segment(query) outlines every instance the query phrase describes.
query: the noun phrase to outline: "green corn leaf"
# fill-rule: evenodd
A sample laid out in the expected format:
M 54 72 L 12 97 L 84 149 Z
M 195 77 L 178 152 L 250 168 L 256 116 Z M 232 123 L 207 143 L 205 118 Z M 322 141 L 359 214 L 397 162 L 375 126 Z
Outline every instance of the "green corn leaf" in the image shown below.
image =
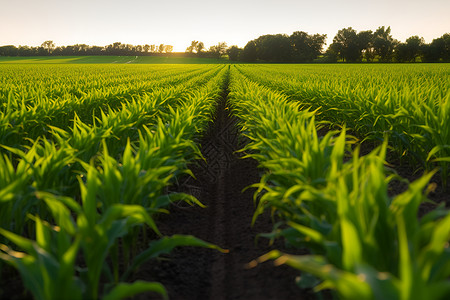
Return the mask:
M 349 220 L 342 216 L 341 221 L 341 232 L 342 236 L 343 256 L 343 265 L 346 271 L 352 271 L 362 260 L 362 249 L 361 242 L 359 238 L 357 230 L 353 224 Z
M 379 272 L 370 266 L 364 265 L 359 265 L 357 268 L 360 277 L 364 278 L 364 281 L 369 284 L 374 295 L 374 299 L 379 300 L 396 300 L 400 298 L 399 291 L 400 281 L 389 273 L 383 272 Z
M 81 213 L 81 207 L 73 199 L 66 197 L 55 196 L 47 193 L 40 192 L 36 194 L 38 198 L 43 198 L 54 217 L 56 222 L 61 228 L 69 233 L 69 234 L 74 235 L 76 231 L 75 227 L 75 223 L 73 219 L 70 211 L 67 206 L 72 207 L 77 214 Z
M 33 241 L 16 234 L 9 231 L 5 230 L 2 228 L 0 228 L 0 234 L 2 235 L 25 251 L 29 253 L 35 253 L 34 243 Z
M 333 288 L 337 290 L 340 295 L 344 299 L 350 299 L 354 300 L 361 299 L 373 299 L 373 295 L 369 285 L 363 276 L 359 276 L 352 273 L 339 270 L 326 262 L 323 257 L 310 255 L 299 256 L 284 254 L 276 250 L 270 252 L 249 263 L 248 267 L 254 267 L 258 264 L 270 260 L 275 260 L 274 264 L 277 266 L 286 264 L 296 269 L 310 273 L 319 278 L 325 280 L 323 287 Z
M 139 205 L 133 205 L 115 204 L 108 209 L 104 214 L 99 222 L 103 227 L 108 228 L 112 222 L 123 218 L 132 217 L 133 223 L 140 224 L 145 223 L 153 229 L 156 234 L 160 235 L 159 229 L 158 230 L 154 221 L 145 209 L 145 208 Z
M 405 300 L 411 299 L 413 296 L 412 292 L 413 284 L 413 275 L 412 264 L 410 255 L 408 239 L 404 219 L 399 214 L 396 219 L 398 227 L 399 247 L 399 254 L 400 258 L 399 263 L 400 277 L 401 281 L 400 284 L 400 288 L 401 294 L 400 299 Z
M 35 217 L 34 219 L 36 224 L 36 242 L 38 246 L 48 252 L 52 251 L 51 250 L 51 234 L 50 230 L 47 226 L 43 224 L 43 222 L 39 217 Z
M 206 206 L 200 202 L 197 198 L 189 194 L 183 193 L 172 193 L 164 196 L 170 200 L 170 202 L 183 201 L 191 205 L 195 204 L 203 208 L 206 208 Z
M 315 230 L 299 224 L 297 224 L 293 222 L 288 222 L 289 227 L 290 226 L 299 232 L 303 234 L 314 242 L 320 244 L 324 243 L 325 241 L 325 237 L 319 232 Z

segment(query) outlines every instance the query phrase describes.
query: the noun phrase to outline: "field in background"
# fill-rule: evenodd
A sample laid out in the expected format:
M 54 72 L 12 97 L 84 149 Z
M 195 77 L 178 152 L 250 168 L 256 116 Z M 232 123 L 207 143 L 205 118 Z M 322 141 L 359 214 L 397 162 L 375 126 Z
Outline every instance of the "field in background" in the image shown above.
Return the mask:
M 32 64 L 216 64 L 229 63 L 229 61 L 225 59 L 202 58 L 178 56 L 174 55 L 168 56 L 81 56 L 45 57 L 0 57 L 0 63 L 9 63 Z

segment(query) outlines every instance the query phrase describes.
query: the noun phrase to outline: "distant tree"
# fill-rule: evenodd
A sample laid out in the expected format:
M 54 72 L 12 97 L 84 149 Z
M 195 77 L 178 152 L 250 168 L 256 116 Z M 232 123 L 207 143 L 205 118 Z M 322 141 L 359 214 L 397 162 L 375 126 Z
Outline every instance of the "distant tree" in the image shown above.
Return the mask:
M 217 46 L 220 56 L 222 56 L 226 54 L 226 51 L 228 47 L 226 42 L 219 42 L 217 45 Z
M 295 62 L 310 62 L 317 58 L 317 56 L 321 54 L 321 51 L 325 43 L 326 35 L 316 34 L 312 36 L 305 32 L 301 31 L 296 31 L 289 37 L 292 49 L 292 60 Z
M 396 61 L 399 62 L 404 62 L 408 61 L 408 51 L 406 43 L 400 43 L 398 44 L 397 44 L 395 49 L 394 52 L 394 56 Z
M 288 36 L 284 34 L 277 34 L 273 35 L 264 35 L 259 37 L 255 40 L 256 48 L 257 58 L 269 62 L 287 62 L 291 61 L 292 54 L 292 50 L 290 41 Z
M 199 42 L 197 41 L 191 41 L 191 45 L 187 47 L 186 51 L 187 53 L 191 53 L 192 54 L 197 48 L 197 46 Z
M 360 59 L 361 52 L 358 41 L 358 36 L 356 31 L 351 27 L 350 27 L 339 30 L 335 37 L 333 39 L 333 49 L 340 58 L 344 61 L 350 62 L 354 62 Z
M 257 60 L 257 53 L 256 44 L 254 40 L 252 40 L 247 43 L 242 52 L 242 54 L 241 56 L 243 61 L 249 62 L 253 62 Z
M 54 56 L 61 56 L 64 48 L 66 47 L 63 46 L 58 46 L 57 48 L 56 46 L 54 50 L 53 50 L 51 55 Z
M 160 44 L 158 48 L 158 52 L 161 53 L 163 53 L 165 49 L 165 45 L 164 44 Z
M 202 42 L 197 42 L 197 44 L 195 46 L 195 50 L 198 55 L 201 55 L 203 50 L 204 49 L 205 49 L 204 43 Z
M 104 54 L 104 47 L 98 46 L 94 46 L 90 47 L 89 51 L 91 55 L 100 55 Z
M 238 61 L 240 57 L 240 53 L 244 50 L 235 45 L 233 45 L 227 49 L 227 53 L 229 57 L 229 60 L 234 61 Z
M 400 43 L 396 45 L 394 56 L 398 62 L 415 62 L 418 57 L 422 56 L 425 47 L 424 39 L 418 36 L 412 36 L 407 39 L 405 43 Z
M 141 46 L 135 46 L 131 44 L 124 44 L 120 42 L 116 42 L 112 44 L 105 47 L 101 54 L 106 53 L 104 54 L 111 55 L 137 55 L 141 49 Z M 75 49 L 77 52 L 77 47 L 79 47 L 79 45 L 75 45 Z
M 214 57 L 215 58 L 219 58 L 226 54 L 227 46 L 228 45 L 224 42 L 219 42 L 218 44 L 210 47 L 208 51 L 210 56 Z
M 148 53 L 150 49 L 150 45 L 146 44 L 143 46 L 143 51 L 146 53 Z
M 394 48 L 398 42 L 392 38 L 391 34 L 391 28 L 389 27 L 385 28 L 383 25 L 374 32 L 373 41 L 374 52 L 379 56 L 380 61 L 390 61 L 393 55 Z
M 360 59 L 364 58 L 368 61 L 372 61 L 374 57 L 373 40 L 373 33 L 370 29 L 366 31 L 360 31 L 357 35 L 357 39 L 358 49 L 360 53 Z
M 141 54 L 143 51 L 143 46 L 141 45 L 136 45 L 134 48 L 135 52 L 137 52 L 137 54 Z
M 19 46 L 18 51 L 18 56 L 33 56 L 35 51 L 32 47 L 26 46 Z
M 156 45 L 152 44 L 151 46 L 150 44 L 150 51 L 151 53 L 155 53 L 156 51 Z
M 424 45 L 422 49 L 423 61 L 428 62 L 440 62 L 438 61 L 450 62 L 450 34 L 447 33 L 442 36 L 433 40 L 430 44 Z
M 8 45 L 4 46 L 1 46 L 0 49 L 0 56 L 17 56 L 19 53 L 19 49 L 12 45 Z
M 414 62 L 415 62 L 418 57 L 422 54 L 423 47 L 425 43 L 423 38 L 416 35 L 416 36 L 409 37 L 406 41 L 407 57 L 407 61 Z
M 73 46 L 67 46 L 59 48 L 61 49 L 60 51 L 61 55 L 75 55 L 75 54 L 73 50 Z
M 171 53 L 173 50 L 173 46 L 171 45 L 165 45 L 164 48 L 164 52 L 167 53 Z
M 210 47 L 207 52 L 208 52 L 208 56 L 218 58 L 220 57 L 219 51 L 216 45 L 212 45 L 214 46 L 210 46 Z
M 450 35 L 449 33 L 445 33 L 440 39 L 442 40 L 442 49 L 440 53 L 440 55 L 443 61 L 448 62 L 450 62 Z
M 39 56 L 45 56 L 49 55 L 48 51 L 49 50 L 45 48 L 41 46 L 42 47 L 37 47 L 35 50 L 34 55 Z
M 333 63 L 338 61 L 339 57 L 339 50 L 340 46 L 338 44 L 332 43 L 328 48 L 325 53 L 325 56 L 324 61 L 327 62 Z
M 123 48 L 123 44 L 120 42 L 116 42 L 114 43 L 109 45 L 105 47 L 105 50 L 106 54 L 111 55 L 121 55 L 121 51 Z
M 73 46 L 76 47 L 76 50 L 78 54 L 76 55 L 89 55 L 90 53 L 89 54 L 90 48 L 90 46 L 86 44 L 77 44 Z
M 135 55 L 136 53 L 136 47 L 134 45 L 130 44 L 125 44 L 121 52 L 122 55 Z
M 322 54 L 323 48 L 326 43 L 327 34 L 315 34 L 309 37 L 311 37 L 312 38 L 310 47 L 313 49 L 314 53 L 314 59 L 318 58 L 316 57 Z
M 45 49 L 47 52 L 47 54 L 52 54 L 50 53 L 54 50 L 55 46 L 54 42 L 50 40 L 46 41 L 41 44 L 41 47 Z
M 310 37 L 306 32 L 300 31 L 296 31 L 289 37 L 293 50 L 293 61 L 298 62 L 305 62 L 312 61 L 314 55 L 313 54 L 311 50 L 312 50 L 310 46 Z

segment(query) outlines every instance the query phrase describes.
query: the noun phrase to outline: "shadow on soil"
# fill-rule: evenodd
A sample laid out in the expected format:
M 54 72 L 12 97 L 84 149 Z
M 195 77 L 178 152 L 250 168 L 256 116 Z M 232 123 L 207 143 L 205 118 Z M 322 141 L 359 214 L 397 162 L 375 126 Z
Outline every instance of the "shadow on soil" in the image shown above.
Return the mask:
M 229 116 L 226 102 L 228 91 L 226 86 L 221 100 L 218 104 L 216 118 L 201 143 L 201 150 L 208 163 L 200 163 L 192 168 L 197 179 L 189 178 L 178 186 L 178 191 L 190 193 L 197 197 L 208 208 L 172 205 L 170 214 L 159 220 L 158 227 L 164 235 L 181 234 L 190 234 L 228 249 L 230 253 L 224 254 L 212 250 L 188 247 L 178 248 L 163 260 L 153 261 L 142 267 L 136 277 L 142 279 L 159 281 L 167 288 L 170 299 L 287 299 L 315 299 L 313 292 L 299 289 L 295 283 L 298 272 L 286 266 L 275 267 L 269 262 L 250 269 L 244 268 L 247 263 L 273 249 L 279 249 L 286 252 L 292 252 L 279 241 L 272 246 L 268 246 L 268 240 L 262 238 L 255 242 L 255 238 L 258 233 L 271 232 L 272 222 L 269 215 L 263 215 L 258 218 L 255 226 L 251 227 L 251 222 L 254 210 L 253 197 L 253 190 L 241 191 L 246 187 L 260 180 L 257 162 L 251 159 L 242 159 L 236 151 L 242 148 L 243 142 L 236 126 L 237 120 Z

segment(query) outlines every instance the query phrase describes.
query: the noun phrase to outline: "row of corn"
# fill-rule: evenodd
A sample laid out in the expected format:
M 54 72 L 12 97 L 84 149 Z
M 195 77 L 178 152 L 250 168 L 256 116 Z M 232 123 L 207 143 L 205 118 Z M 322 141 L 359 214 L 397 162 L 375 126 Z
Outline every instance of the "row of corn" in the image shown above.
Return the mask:
M 255 195 L 256 209 L 253 222 L 265 211 L 270 211 L 276 221 L 273 232 L 262 236 L 274 239 L 283 236 L 291 247 L 309 249 L 309 255 L 294 255 L 273 251 L 248 264 L 252 266 L 274 258 L 276 265 L 286 264 L 303 272 L 298 283 L 301 287 L 313 287 L 318 291 L 326 289 L 334 290 L 342 299 L 447 299 L 450 295 L 450 214 L 441 206 L 419 219 L 418 208 L 426 198 L 424 192 L 433 172 L 428 173 L 408 186 L 407 191 L 392 197 L 388 195 L 388 184 L 396 175 L 387 175 L 384 164 L 387 147 L 387 136 L 381 145 L 365 156 L 360 156 L 359 147 L 352 150 L 353 138 L 346 134 L 345 126 L 339 131 L 330 131 L 321 137 L 317 131 L 316 112 L 301 107 L 302 103 L 294 101 L 283 93 L 275 91 L 243 75 L 251 71 L 281 68 L 274 66 L 239 66 L 232 68 L 229 101 L 232 111 L 240 120 L 240 128 L 250 141 L 244 150 L 249 156 L 257 160 L 265 172 L 260 182 L 254 185 L 257 189 Z M 276 78 L 276 71 L 272 74 L 262 72 L 260 80 Z
M 0 97 L 0 144 L 19 146 L 24 144 L 24 139 L 35 138 L 44 135 L 48 135 L 49 125 L 65 129 L 72 123 L 74 113 L 85 123 L 89 125 L 102 115 L 102 111 L 112 109 L 119 110 L 126 104 L 130 110 L 140 109 L 132 103 L 136 97 L 142 98 L 148 96 L 153 97 L 153 93 L 163 90 L 167 91 L 169 87 L 174 87 L 179 91 L 196 88 L 206 82 L 217 74 L 218 70 L 213 68 L 203 68 L 184 71 L 183 69 L 155 70 L 146 70 L 151 74 L 156 74 L 149 78 L 142 72 L 146 69 L 141 68 L 135 76 L 126 76 L 126 70 L 115 70 L 123 72 L 124 82 L 117 83 L 116 77 L 101 75 L 93 81 L 104 82 L 104 86 L 99 86 L 99 83 L 89 85 L 89 82 L 85 82 L 85 77 L 90 78 L 94 72 L 102 71 L 102 69 L 86 69 L 84 75 L 72 65 L 62 68 L 68 75 L 62 76 L 61 71 L 53 73 L 47 70 L 50 74 L 40 79 L 27 74 L 33 71 L 39 72 L 44 66 L 28 67 L 27 72 L 22 73 L 20 66 L 7 66 L 5 73 L 16 73 L 17 79 L 23 77 L 35 85 L 26 84 L 22 85 L 14 81 L 13 76 L 4 78 L 4 86 L 10 89 Z M 121 73 L 115 75 L 120 78 Z M 128 72 L 133 74 L 132 69 Z M 136 80 L 141 77 L 141 81 Z
M 291 65 L 287 67 L 282 65 L 238 65 L 238 70 L 247 77 L 267 87 L 286 95 L 289 99 L 300 102 L 303 106 L 317 111 L 318 118 L 328 121 L 335 128 L 344 124 L 362 139 L 373 141 L 378 144 L 388 136 L 390 150 L 399 157 L 422 170 L 430 170 L 439 166 L 443 185 L 449 184 L 450 168 L 450 69 L 446 64 L 418 65 L 352 65 L 348 66 L 334 65 L 315 66 L 311 65 Z
M 1 113 L 3 123 L 0 156 L 0 259 L 18 270 L 25 286 L 36 299 L 75 299 L 120 299 L 151 290 L 167 297 L 164 287 L 156 282 L 132 281 L 134 273 L 141 264 L 178 246 L 187 245 L 221 249 L 191 236 L 162 237 L 154 218 L 159 214 L 168 213 L 167 208 L 172 201 L 182 201 L 203 206 L 195 197 L 180 193 L 170 193 L 168 188 L 177 176 L 190 175 L 187 163 L 202 156 L 194 140 L 208 125 L 214 114 L 216 100 L 222 90 L 226 69 L 220 66 L 183 66 L 166 71 L 141 68 L 138 72 L 143 75 L 153 71 L 159 73 L 140 91 L 140 82 L 136 87 L 130 82 L 128 95 L 126 84 L 120 89 L 108 94 L 109 80 L 89 74 L 99 81 L 105 80 L 105 95 L 98 89 L 93 89 L 80 95 L 69 90 L 83 90 L 82 84 L 75 83 L 61 95 L 57 96 L 62 83 L 53 89 L 37 79 L 34 89 L 41 92 L 35 98 L 28 92 L 14 91 L 3 93 Z M 62 76 L 75 77 L 72 66 L 58 66 L 55 78 Z M 4 277 L 9 272 L 6 264 L 1 262 L 0 269 Z M 90 115 L 90 119 L 82 119 L 79 109 L 84 110 L 83 115 Z

